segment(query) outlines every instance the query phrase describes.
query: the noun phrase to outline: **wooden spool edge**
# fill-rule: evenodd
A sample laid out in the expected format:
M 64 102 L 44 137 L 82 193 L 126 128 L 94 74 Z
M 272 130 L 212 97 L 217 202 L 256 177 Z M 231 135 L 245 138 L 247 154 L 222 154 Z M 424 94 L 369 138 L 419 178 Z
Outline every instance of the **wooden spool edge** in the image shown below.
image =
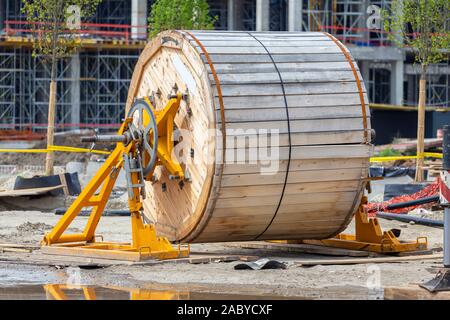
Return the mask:
M 211 198 L 212 190 L 217 195 L 220 188 L 220 183 L 224 165 L 223 161 L 217 165 L 217 161 L 212 165 L 208 165 L 207 170 L 208 173 L 204 183 L 210 184 L 207 193 L 200 196 L 198 207 L 202 208 L 201 213 L 194 212 L 194 216 L 198 216 L 194 224 L 187 225 L 180 229 L 176 240 L 179 242 L 191 242 L 200 235 L 212 216 L 217 197 Z M 194 39 L 193 35 L 186 31 L 179 31 L 169 30 L 161 33 L 148 44 L 147 44 L 139 58 L 134 70 L 128 93 L 125 112 L 127 113 L 140 88 L 140 84 L 144 75 L 143 71 L 156 53 L 160 50 L 163 45 L 162 40 L 165 37 L 171 37 L 179 40 L 181 44 L 185 41 L 190 42 L 187 34 Z M 217 125 L 215 100 L 213 92 L 213 85 L 207 75 L 204 80 L 209 84 L 208 89 L 212 106 L 212 113 L 214 120 L 211 124 L 215 129 Z M 221 121 L 223 123 L 222 127 L 223 147 L 226 143 L 225 122 Z M 220 98 L 220 104 L 222 119 L 224 119 L 224 109 L 223 100 Z M 216 75 L 218 93 L 221 92 L 220 83 Z M 192 46 L 193 51 L 198 55 L 199 61 L 202 60 L 198 51 Z M 203 64 L 205 74 L 209 75 L 205 65 Z M 215 68 L 210 60 L 210 67 Z M 225 153 L 226 148 L 222 148 L 223 152 Z M 214 152 L 217 153 L 217 145 Z M 221 157 L 224 159 L 224 154 Z
M 363 85 L 365 84 L 360 81 L 360 75 L 353 61 L 351 54 L 341 42 L 329 33 L 325 32 L 323 33 L 332 40 L 340 49 L 344 55 L 350 66 L 354 75 L 359 93 L 360 101 L 362 109 L 363 122 L 364 130 L 364 138 L 366 144 L 370 144 L 370 138 L 368 128 L 364 90 Z M 337 231 L 324 238 L 330 238 L 334 237 L 346 229 L 360 204 L 367 182 L 367 180 L 361 179 L 360 186 L 360 192 L 356 196 L 353 205 L 350 209 L 348 214 L 341 225 Z M 367 160 L 367 164 L 369 164 L 368 159 Z

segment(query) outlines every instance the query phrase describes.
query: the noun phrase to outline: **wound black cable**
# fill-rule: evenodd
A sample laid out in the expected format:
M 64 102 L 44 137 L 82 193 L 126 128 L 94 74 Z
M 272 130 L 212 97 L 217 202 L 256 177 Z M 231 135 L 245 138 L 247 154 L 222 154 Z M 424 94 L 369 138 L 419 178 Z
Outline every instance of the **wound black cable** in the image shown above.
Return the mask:
M 289 148 L 288 155 L 288 159 L 285 178 L 280 198 L 274 214 L 271 220 L 265 229 L 253 239 L 256 240 L 260 237 L 266 232 L 273 222 L 278 213 L 280 207 L 283 199 L 286 187 L 290 165 L 291 159 L 291 149 L 292 151 L 291 142 L 291 135 L 290 124 L 289 109 L 286 96 L 285 88 L 282 76 L 273 57 L 265 45 L 251 33 L 247 32 L 250 36 L 256 40 L 265 50 L 269 56 L 279 77 L 284 100 L 286 113 L 288 134 Z

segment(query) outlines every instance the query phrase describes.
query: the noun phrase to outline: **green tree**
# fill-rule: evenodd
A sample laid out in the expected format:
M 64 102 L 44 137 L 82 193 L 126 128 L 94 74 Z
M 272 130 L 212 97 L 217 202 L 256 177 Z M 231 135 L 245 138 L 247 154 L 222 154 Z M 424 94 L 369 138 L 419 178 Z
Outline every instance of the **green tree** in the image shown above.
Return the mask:
M 158 34 L 159 32 L 172 29 L 209 30 L 214 28 L 214 24 L 218 17 L 211 17 L 209 14 L 209 6 L 206 0 L 158 0 L 152 5 L 149 20 L 149 36 L 151 38 Z
M 423 181 L 423 158 L 424 146 L 426 90 L 426 77 L 428 68 L 430 64 L 437 63 L 448 58 L 450 43 L 450 25 L 449 21 L 450 9 L 450 0 L 393 0 L 389 11 L 384 11 L 384 29 L 391 32 L 388 38 L 401 47 L 406 47 L 411 49 L 415 56 L 415 60 L 420 66 L 419 96 L 418 105 L 417 158 L 415 181 Z
M 101 0 L 22 0 L 23 4 L 22 12 L 31 26 L 31 30 L 35 36 L 35 40 L 33 43 L 33 56 L 40 58 L 51 64 L 51 76 L 49 96 L 47 140 L 47 147 L 53 145 L 54 137 L 55 111 L 57 87 L 57 61 L 72 55 L 81 44 L 81 41 L 79 36 L 81 27 L 82 20 L 92 16 Z M 54 155 L 52 151 L 46 154 L 45 174 L 49 175 L 53 174 Z

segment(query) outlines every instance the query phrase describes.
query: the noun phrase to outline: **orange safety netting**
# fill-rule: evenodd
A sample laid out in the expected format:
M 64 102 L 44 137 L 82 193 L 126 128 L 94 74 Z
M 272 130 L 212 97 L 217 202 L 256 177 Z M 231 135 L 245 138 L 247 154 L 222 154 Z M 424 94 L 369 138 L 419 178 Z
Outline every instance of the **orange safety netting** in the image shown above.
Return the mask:
M 426 206 L 430 206 L 430 203 L 424 204 L 415 205 L 403 208 L 393 209 L 387 209 L 387 206 L 391 204 L 404 202 L 435 196 L 439 194 L 439 184 L 440 178 L 438 177 L 433 183 L 425 187 L 421 190 L 415 193 L 408 195 L 403 195 L 394 197 L 389 200 L 381 202 L 374 202 L 368 203 L 365 207 L 367 213 L 369 217 L 374 217 L 377 212 L 404 213 L 412 210 L 419 207 Z

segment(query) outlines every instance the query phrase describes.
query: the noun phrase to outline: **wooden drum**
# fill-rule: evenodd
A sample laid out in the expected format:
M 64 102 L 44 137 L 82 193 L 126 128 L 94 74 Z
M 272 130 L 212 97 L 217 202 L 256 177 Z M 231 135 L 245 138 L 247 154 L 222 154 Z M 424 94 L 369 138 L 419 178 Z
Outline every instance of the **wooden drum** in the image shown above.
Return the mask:
M 180 181 L 170 178 L 165 167 L 159 166 L 155 171 L 156 181 L 146 183 L 145 215 L 156 224 L 158 233 L 178 242 L 206 242 L 245 241 L 271 239 L 323 239 L 336 235 L 347 226 L 359 204 L 367 180 L 369 159 L 372 149 L 370 142 L 370 115 L 365 87 L 357 65 L 346 48 L 332 36 L 326 33 L 187 31 L 168 31 L 160 34 L 145 47 L 135 68 L 128 95 L 127 109 L 135 98 L 151 97 L 157 110 L 163 108 L 174 90 L 190 94 L 187 102 L 183 101 L 175 118 L 176 132 L 181 138 L 176 146 L 182 146 L 175 155 L 191 179 L 180 186 Z

